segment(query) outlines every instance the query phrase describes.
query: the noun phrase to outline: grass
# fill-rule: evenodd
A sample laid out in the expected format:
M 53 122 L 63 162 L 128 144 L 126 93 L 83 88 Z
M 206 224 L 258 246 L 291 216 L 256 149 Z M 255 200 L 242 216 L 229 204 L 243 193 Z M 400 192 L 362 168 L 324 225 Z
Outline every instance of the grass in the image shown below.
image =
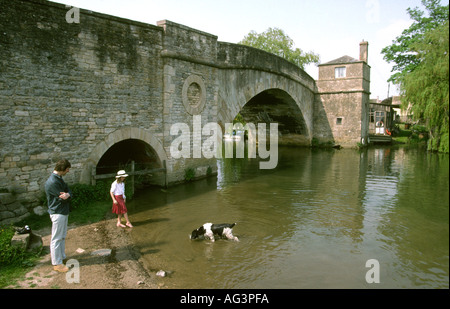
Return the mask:
M 422 133 L 426 133 L 427 131 L 425 127 L 416 125 L 411 127 L 411 129 L 405 129 L 405 128 L 404 124 L 401 124 L 397 127 L 399 128 L 399 132 L 393 136 L 393 138 L 394 142 L 404 144 L 414 145 L 421 146 L 426 146 L 427 141 L 427 137 L 421 134 Z
M 31 252 L 26 251 L 15 253 L 15 257 L 11 257 L 9 261 L 0 261 L 0 288 L 5 288 L 10 285 L 14 286 L 19 279 L 23 279 L 26 273 L 30 271 L 35 266 L 37 261 L 42 257 L 42 248 L 39 249 Z M 80 225 L 94 223 L 104 219 L 106 214 L 111 208 L 111 202 L 106 200 L 102 201 L 96 201 L 74 208 L 69 216 L 69 224 L 73 224 Z M 15 226 L 20 226 L 29 225 L 33 230 L 37 230 L 48 227 L 51 227 L 51 220 L 47 214 L 40 216 L 33 214 L 22 221 L 15 224 Z M 8 244 L 14 232 L 12 226 L 0 229 L 0 240 L 2 237 L 7 240 L 0 244 L 0 249 L 3 252 L 7 252 L 7 250 L 11 250 Z
M 394 141 L 399 143 L 406 144 L 407 144 L 410 136 L 411 136 L 412 132 L 413 131 L 404 129 L 404 124 L 403 126 L 399 126 L 399 133 L 392 137 Z
M 110 181 L 100 181 L 94 186 L 83 184 L 75 184 L 71 186 L 71 190 L 74 197 L 72 200 L 72 208 L 69 217 L 69 224 L 83 225 L 97 222 L 104 219 L 107 212 L 111 210 L 112 202 L 109 193 Z M 14 230 L 12 226 L 0 228 L 0 288 L 4 288 L 15 283 L 19 278 L 23 278 L 26 273 L 31 270 L 42 255 L 42 248 L 33 252 L 23 251 L 18 251 L 10 246 L 11 239 L 14 234 Z M 47 227 L 51 227 L 51 221 L 48 214 L 41 216 L 32 214 L 25 219 L 14 224 L 16 226 L 22 226 L 29 225 L 32 230 L 39 230 Z M 126 192 L 127 200 L 131 200 L 133 196 L 130 186 L 126 186 Z M 44 191 L 41 198 L 41 202 L 45 205 L 46 199 Z
M 41 249 L 30 252 L 15 247 L 11 247 L 10 244 L 11 239 L 15 232 L 14 228 L 11 226 L 0 228 L 0 246 L 1 250 L 0 255 L 0 288 L 3 288 L 12 284 L 15 284 L 17 278 L 23 277 L 35 264 L 35 263 L 39 258 L 41 254 Z

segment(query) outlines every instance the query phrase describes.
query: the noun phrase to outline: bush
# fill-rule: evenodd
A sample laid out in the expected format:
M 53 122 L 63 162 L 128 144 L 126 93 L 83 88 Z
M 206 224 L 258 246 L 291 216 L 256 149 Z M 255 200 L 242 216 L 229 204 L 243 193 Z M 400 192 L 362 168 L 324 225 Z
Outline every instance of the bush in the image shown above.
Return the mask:
M 110 186 L 106 181 L 100 181 L 94 186 L 86 184 L 75 184 L 70 187 L 71 191 L 72 191 L 73 197 L 71 204 L 74 209 L 82 207 L 86 205 L 89 205 L 94 202 L 105 201 L 110 198 L 109 192 Z
M 11 226 L 7 227 L 0 228 L 0 265 L 5 266 L 3 265 L 8 265 L 17 263 L 21 263 L 25 257 L 25 250 L 18 247 L 11 246 L 11 240 L 15 232 L 14 228 Z
M 416 124 L 412 126 L 411 131 L 413 131 L 415 133 L 427 133 L 428 131 L 428 130 L 425 126 Z
M 445 133 L 437 137 L 432 138 L 428 140 L 428 150 L 433 151 L 437 151 L 443 153 L 449 153 L 449 133 Z
M 7 227 L 0 227 L 0 289 L 10 286 L 15 283 L 18 278 L 25 275 L 25 273 L 35 265 L 35 261 L 39 258 L 42 248 L 37 251 L 32 251 L 30 252 L 22 248 L 11 246 L 11 240 L 15 233 L 15 229 L 12 225 Z
M 185 170 L 185 180 L 188 181 L 192 181 L 195 176 L 195 169 L 193 168 L 189 168 Z
M 318 141 L 320 140 L 314 137 L 313 137 L 311 141 L 311 147 L 314 148 L 332 148 L 334 145 L 333 141 L 328 141 L 324 142 Z
M 212 175 L 213 171 L 212 172 L 212 167 L 210 166 L 208 166 L 207 171 L 207 175 L 208 177 Z
M 444 133 L 446 134 L 442 134 L 440 138 L 440 142 L 438 151 L 444 153 L 449 153 L 449 133 Z

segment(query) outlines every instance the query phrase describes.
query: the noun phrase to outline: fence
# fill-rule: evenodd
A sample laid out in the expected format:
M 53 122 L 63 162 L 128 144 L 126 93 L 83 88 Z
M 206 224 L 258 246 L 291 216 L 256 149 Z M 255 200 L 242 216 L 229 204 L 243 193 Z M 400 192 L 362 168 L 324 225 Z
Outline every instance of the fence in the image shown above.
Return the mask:
M 160 172 L 164 172 L 164 186 L 166 189 L 168 185 L 167 180 L 167 173 L 166 162 L 164 159 L 162 168 L 148 169 L 147 169 L 135 171 L 135 161 L 131 161 L 131 166 L 130 171 L 127 171 L 127 173 L 130 177 L 131 182 L 130 180 L 129 185 L 130 183 L 132 190 L 133 194 L 135 190 L 135 176 L 141 175 L 145 175 Z M 92 170 L 91 179 L 91 184 L 95 186 L 97 178 L 98 179 L 102 179 L 113 178 L 118 174 L 114 173 L 104 174 L 97 175 L 96 171 L 96 167 L 95 166 Z

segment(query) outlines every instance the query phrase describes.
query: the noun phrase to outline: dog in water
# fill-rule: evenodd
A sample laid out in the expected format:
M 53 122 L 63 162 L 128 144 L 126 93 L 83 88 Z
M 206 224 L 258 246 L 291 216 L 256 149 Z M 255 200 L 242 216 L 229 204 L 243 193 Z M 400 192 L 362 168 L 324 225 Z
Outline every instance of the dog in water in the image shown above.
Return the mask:
M 205 237 L 203 238 L 210 239 L 213 243 L 215 240 L 215 235 L 218 235 L 220 237 L 225 237 L 231 240 L 239 241 L 239 239 L 232 234 L 232 228 L 237 224 L 235 223 L 230 224 L 226 223 L 220 224 L 205 223 L 200 227 L 192 232 L 189 239 L 196 239 L 200 237 Z

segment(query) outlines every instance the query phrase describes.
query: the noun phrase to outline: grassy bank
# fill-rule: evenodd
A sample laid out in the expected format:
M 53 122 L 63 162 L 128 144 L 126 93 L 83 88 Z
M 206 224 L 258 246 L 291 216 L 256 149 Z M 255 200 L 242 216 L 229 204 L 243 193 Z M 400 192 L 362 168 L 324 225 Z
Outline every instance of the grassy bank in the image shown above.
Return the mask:
M 405 128 L 405 124 L 398 124 L 398 130 L 393 138 L 394 143 L 421 146 L 427 147 L 428 133 L 427 129 L 423 126 L 417 125 L 412 126 L 407 129 Z
M 43 248 L 39 248 L 33 251 L 26 251 L 17 249 L 10 246 L 11 239 L 15 232 L 13 226 L 0 227 L 0 288 L 4 288 L 23 278 L 25 274 L 31 270 L 35 266 L 37 261 L 44 255 Z M 96 201 L 73 210 L 69 216 L 69 224 L 82 225 L 98 222 L 105 219 L 105 215 L 111 211 L 111 202 L 107 201 Z M 41 216 L 33 214 L 28 217 L 24 220 L 15 224 L 14 226 L 20 226 L 29 225 L 34 230 L 38 230 L 51 227 L 51 222 L 48 214 Z
M 112 200 L 109 196 L 109 183 L 103 182 L 93 186 L 77 184 L 71 187 L 74 198 L 72 202 L 72 209 L 69 216 L 69 224 L 81 225 L 94 223 L 104 219 L 106 214 L 111 211 Z M 0 288 L 4 288 L 12 284 L 19 279 L 24 277 L 25 274 L 31 270 L 39 259 L 44 253 L 41 248 L 35 250 L 30 252 L 11 247 L 10 242 L 15 232 L 14 227 L 12 225 L 0 227 Z M 22 221 L 14 224 L 14 226 L 21 227 L 28 225 L 33 230 L 38 230 L 51 227 L 51 221 L 48 214 L 40 216 L 33 214 Z M 132 197 L 130 193 L 126 195 Z

